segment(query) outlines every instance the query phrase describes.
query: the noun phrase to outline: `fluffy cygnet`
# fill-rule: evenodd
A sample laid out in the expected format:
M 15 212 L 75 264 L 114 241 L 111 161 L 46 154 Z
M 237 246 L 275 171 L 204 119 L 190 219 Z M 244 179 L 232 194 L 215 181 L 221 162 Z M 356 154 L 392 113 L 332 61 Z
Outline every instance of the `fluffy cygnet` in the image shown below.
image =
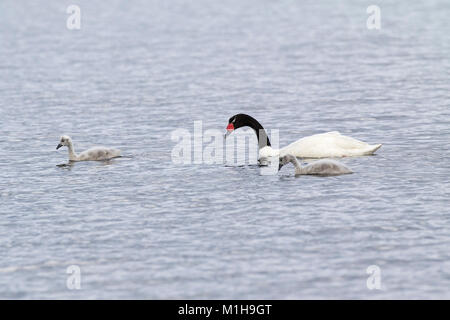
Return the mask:
M 55 149 L 58 149 L 63 146 L 67 146 L 69 151 L 69 161 L 89 161 L 102 160 L 106 160 L 117 157 L 121 156 L 121 151 L 117 149 L 108 148 L 102 147 L 97 147 L 91 148 L 76 155 L 71 138 L 67 135 L 62 136 L 58 145 Z
M 334 160 L 328 159 L 324 159 L 313 162 L 303 167 L 300 164 L 295 156 L 289 154 L 279 158 L 279 170 L 284 165 L 290 162 L 294 164 L 295 170 L 295 175 L 317 175 L 326 176 L 335 175 L 348 174 L 353 173 L 353 171 L 341 163 Z

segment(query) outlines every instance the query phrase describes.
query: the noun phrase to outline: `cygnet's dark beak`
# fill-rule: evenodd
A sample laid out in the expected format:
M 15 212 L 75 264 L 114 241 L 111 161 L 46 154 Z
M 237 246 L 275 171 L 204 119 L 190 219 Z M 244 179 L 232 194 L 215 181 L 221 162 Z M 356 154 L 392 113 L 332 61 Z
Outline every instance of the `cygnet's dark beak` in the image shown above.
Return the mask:
M 281 162 L 279 162 L 279 165 L 278 172 L 282 167 L 283 166 Z
M 62 148 L 62 144 L 58 144 L 56 148 L 57 151 L 61 146 Z

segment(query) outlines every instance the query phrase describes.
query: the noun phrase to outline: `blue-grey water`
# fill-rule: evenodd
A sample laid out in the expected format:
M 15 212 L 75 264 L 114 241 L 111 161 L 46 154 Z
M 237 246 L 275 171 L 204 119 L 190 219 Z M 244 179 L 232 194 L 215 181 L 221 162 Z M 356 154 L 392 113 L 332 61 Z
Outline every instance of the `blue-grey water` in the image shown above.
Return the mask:
M 0 11 L 0 299 L 178 298 L 339 299 L 450 298 L 450 89 L 450 3 L 446 0 L 414 1 L 265 1 L 253 0 L 213 1 L 25 1 L 1 0 Z M 375 156 L 341 159 L 355 174 L 335 177 L 294 177 L 293 165 L 284 167 L 277 175 L 262 175 L 257 165 L 173 164 L 171 153 L 175 145 L 170 133 L 179 128 L 193 133 L 194 121 L 202 121 L 204 129 L 224 130 L 231 115 L 241 112 L 252 115 L 268 128 L 278 129 L 280 147 L 311 134 L 334 130 L 369 143 L 383 143 Z M 106 162 L 81 162 L 67 167 L 67 149 L 54 150 L 62 133 L 72 136 L 78 152 L 97 144 L 120 148 L 126 157 Z M 81 8 L 81 30 L 68 30 L 66 7 L 75 3 Z M 373 3 L 381 8 L 381 29 L 368 30 L 366 8 Z M 368 290 L 366 269 L 373 264 L 379 267 L 381 289 Z M 81 289 L 69 290 L 67 268 L 72 265 L 80 267 Z

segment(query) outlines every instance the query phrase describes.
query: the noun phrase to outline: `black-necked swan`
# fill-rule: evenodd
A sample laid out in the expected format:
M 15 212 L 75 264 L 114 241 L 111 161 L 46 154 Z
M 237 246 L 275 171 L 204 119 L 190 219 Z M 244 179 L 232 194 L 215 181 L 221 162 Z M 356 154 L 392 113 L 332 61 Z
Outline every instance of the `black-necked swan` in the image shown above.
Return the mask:
M 273 149 L 266 132 L 262 125 L 254 118 L 245 114 L 236 114 L 229 119 L 226 136 L 238 128 L 248 126 L 254 130 L 258 138 L 259 152 L 259 159 L 264 158 L 282 156 L 287 154 L 291 154 L 296 157 L 303 158 L 314 158 L 337 157 L 371 155 L 382 146 L 381 144 L 371 145 L 350 137 L 342 135 L 337 131 L 318 134 L 302 138 L 281 149 Z
M 284 165 L 290 162 L 294 164 L 295 170 L 295 175 L 311 175 L 330 176 L 335 175 L 348 174 L 353 173 L 353 171 L 341 163 L 334 160 L 328 159 L 323 159 L 315 161 L 303 167 L 299 163 L 296 157 L 289 154 L 284 156 L 280 157 L 279 162 L 279 170 Z
M 121 152 L 120 150 L 116 149 L 101 147 L 97 147 L 91 148 L 79 154 L 76 154 L 73 145 L 71 138 L 68 136 L 64 135 L 60 138 L 60 142 L 56 148 L 57 150 L 63 146 L 67 146 L 69 151 L 69 161 L 87 161 L 106 160 L 118 157 L 120 156 Z

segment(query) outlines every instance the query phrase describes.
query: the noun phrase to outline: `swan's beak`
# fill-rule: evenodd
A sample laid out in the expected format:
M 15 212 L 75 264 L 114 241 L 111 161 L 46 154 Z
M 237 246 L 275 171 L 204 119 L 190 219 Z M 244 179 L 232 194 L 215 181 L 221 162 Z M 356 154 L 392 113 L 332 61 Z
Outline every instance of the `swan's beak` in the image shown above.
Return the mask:
M 228 131 L 224 134 L 224 138 L 228 138 L 226 137 L 229 136 L 234 130 L 234 125 L 231 123 L 229 123 L 226 129 Z
M 58 144 L 56 148 L 57 151 L 61 146 L 62 148 L 62 144 Z
M 280 161 L 278 171 L 284 166 L 281 164 L 281 163 Z

